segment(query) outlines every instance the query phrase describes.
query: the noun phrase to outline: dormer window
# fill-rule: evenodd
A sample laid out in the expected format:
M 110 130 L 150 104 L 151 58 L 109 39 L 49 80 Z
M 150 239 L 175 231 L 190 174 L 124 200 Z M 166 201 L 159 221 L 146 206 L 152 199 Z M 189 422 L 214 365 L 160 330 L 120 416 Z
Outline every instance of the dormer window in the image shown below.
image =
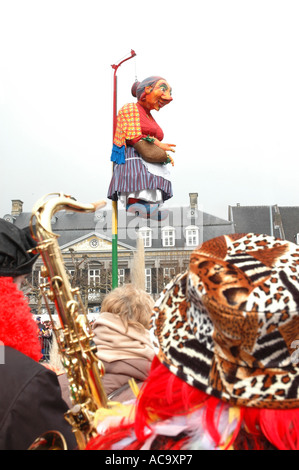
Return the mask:
M 139 230 L 139 235 L 143 240 L 145 249 L 146 248 L 148 248 L 152 246 L 152 229 L 148 227 L 141 227 Z
M 186 242 L 186 246 L 198 246 L 199 244 L 199 228 L 196 226 L 187 226 L 185 230 Z
M 167 226 L 162 228 L 162 246 L 165 247 L 171 247 L 175 246 L 175 231 L 174 227 Z

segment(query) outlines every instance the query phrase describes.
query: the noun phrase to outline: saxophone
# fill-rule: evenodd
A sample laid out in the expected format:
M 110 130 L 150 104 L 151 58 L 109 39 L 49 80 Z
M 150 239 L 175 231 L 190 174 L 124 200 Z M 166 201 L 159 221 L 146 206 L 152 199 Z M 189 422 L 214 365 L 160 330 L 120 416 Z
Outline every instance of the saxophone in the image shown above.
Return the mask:
M 94 212 L 99 208 L 105 206 L 106 201 L 99 201 L 95 203 L 85 204 L 78 203 L 73 197 L 60 193 L 51 193 L 46 196 L 36 203 L 33 209 L 30 224 L 31 235 L 37 242 L 37 250 L 43 259 L 42 276 L 48 280 L 40 286 L 52 324 L 62 362 L 66 370 L 70 386 L 72 402 L 74 406 L 65 414 L 65 418 L 71 425 L 76 438 L 79 450 L 84 449 L 88 441 L 97 434 L 93 424 L 93 419 L 96 411 L 101 407 L 108 408 L 108 402 L 107 397 L 101 382 L 101 378 L 104 373 L 104 367 L 96 356 L 96 347 L 92 342 L 93 335 L 78 288 L 72 288 L 67 273 L 57 239 L 58 235 L 53 233 L 51 229 L 51 219 L 56 212 L 63 210 L 82 212 Z M 59 319 L 60 327 L 55 326 L 50 310 L 48 299 L 54 302 Z M 36 444 L 33 443 L 32 448 L 36 448 Z

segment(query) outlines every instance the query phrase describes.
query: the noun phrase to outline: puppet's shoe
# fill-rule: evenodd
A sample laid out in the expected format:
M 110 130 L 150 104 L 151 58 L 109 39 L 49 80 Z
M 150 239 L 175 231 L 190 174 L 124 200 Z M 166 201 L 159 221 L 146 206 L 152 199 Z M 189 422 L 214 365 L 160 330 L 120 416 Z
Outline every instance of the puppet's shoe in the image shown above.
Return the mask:
M 137 216 L 135 217 L 147 218 L 147 209 L 143 204 L 137 203 L 133 203 L 135 204 L 127 204 L 126 209 L 127 212 L 131 214 Z
M 167 210 L 162 210 L 164 211 L 160 211 L 156 212 L 152 217 L 151 215 L 151 219 L 159 221 L 163 221 L 164 220 L 168 217 L 169 213 Z
M 150 204 L 146 203 L 145 205 L 147 212 L 147 218 L 150 218 L 156 220 L 155 217 L 157 216 L 159 208 L 159 205 L 157 204 Z
M 146 204 L 147 212 L 147 218 L 154 220 L 160 221 L 165 220 L 168 216 L 168 211 L 166 210 L 160 211 L 159 208 L 159 204 Z

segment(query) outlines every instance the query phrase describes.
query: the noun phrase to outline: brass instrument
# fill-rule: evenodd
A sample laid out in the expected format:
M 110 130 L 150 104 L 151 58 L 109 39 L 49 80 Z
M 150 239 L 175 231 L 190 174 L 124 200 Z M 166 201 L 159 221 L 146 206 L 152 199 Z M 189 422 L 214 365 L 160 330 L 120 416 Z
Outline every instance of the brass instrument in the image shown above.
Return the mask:
M 51 193 L 38 202 L 33 208 L 30 227 L 33 238 L 37 241 L 37 250 L 41 255 L 44 264 L 41 274 L 48 280 L 41 288 L 52 323 L 62 361 L 67 373 L 71 392 L 71 396 L 74 406 L 65 415 L 66 419 L 71 425 L 75 434 L 79 449 L 84 449 L 90 438 L 97 434 L 93 424 L 93 418 L 96 411 L 101 407 L 107 408 L 107 397 L 101 382 L 104 371 L 103 365 L 96 356 L 96 346 L 92 345 L 93 334 L 84 308 L 78 287 L 72 289 L 66 270 L 57 239 L 58 235 L 53 233 L 51 229 L 51 220 L 54 214 L 61 210 L 66 210 L 80 212 L 94 212 L 99 208 L 105 206 L 106 201 L 100 201 L 96 203 L 84 204 L 78 203 L 73 197 L 60 193 Z M 50 310 L 48 299 L 54 302 L 60 322 L 60 328 L 55 325 Z

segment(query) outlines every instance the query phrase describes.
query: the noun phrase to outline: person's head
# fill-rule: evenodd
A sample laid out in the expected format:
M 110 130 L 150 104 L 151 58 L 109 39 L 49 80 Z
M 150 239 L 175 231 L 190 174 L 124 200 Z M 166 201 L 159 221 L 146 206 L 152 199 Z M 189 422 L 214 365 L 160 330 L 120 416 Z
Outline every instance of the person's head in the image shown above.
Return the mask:
M 105 296 L 101 306 L 101 312 L 109 312 L 118 315 L 127 329 L 128 326 L 143 327 L 148 330 L 154 301 L 148 293 L 143 290 L 138 288 L 132 284 L 126 284 L 112 290 L 110 293 Z
M 28 227 L 21 229 L 13 224 L 2 219 L 0 219 L 0 277 L 12 277 L 17 285 L 20 286 L 25 277 L 32 272 L 32 268 L 39 254 L 34 254 L 30 251 L 36 247 L 36 243 L 31 236 Z
M 170 86 L 167 81 L 163 78 L 158 76 L 152 76 L 145 79 L 141 82 L 136 81 L 133 85 L 131 90 L 132 94 L 143 106 L 149 110 L 156 109 L 154 110 L 159 111 L 162 107 L 171 102 L 173 98 L 171 97 L 172 90 Z
M 192 253 L 188 270 L 170 283 L 155 306 L 152 321 L 152 340 L 160 361 L 173 373 L 192 386 L 235 406 L 284 409 L 299 408 L 299 360 L 294 360 L 299 338 L 299 245 L 265 235 L 249 234 L 234 234 L 219 237 L 204 243 Z
M 40 343 L 38 339 L 38 329 L 30 308 L 28 301 L 19 289 L 22 278 L 32 272 L 32 267 L 38 256 L 29 251 L 36 247 L 36 243 L 31 237 L 28 228 L 22 229 L 7 221 L 0 219 L 0 340 L 4 345 L 16 349 L 35 360 L 40 360 L 41 356 L 41 350 Z

